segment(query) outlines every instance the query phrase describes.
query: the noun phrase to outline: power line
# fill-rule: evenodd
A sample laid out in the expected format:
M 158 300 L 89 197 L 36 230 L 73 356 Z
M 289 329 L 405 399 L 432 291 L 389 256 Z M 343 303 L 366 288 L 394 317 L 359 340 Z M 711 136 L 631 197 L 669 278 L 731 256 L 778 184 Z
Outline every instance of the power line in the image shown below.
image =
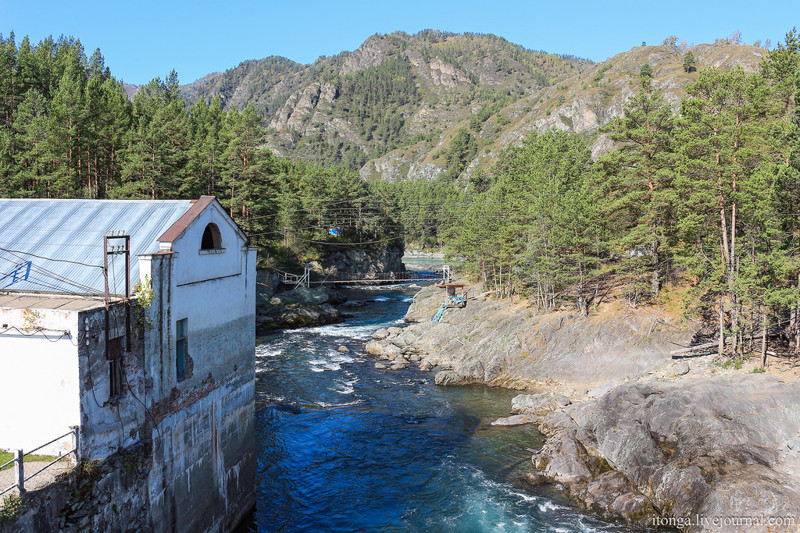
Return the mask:
M 53 272 L 35 263 L 31 262 L 31 271 L 40 275 L 58 282 L 67 284 L 92 294 L 97 294 L 100 293 L 92 287 L 86 285 L 70 279 L 66 277 Z M 7 249 L 0 248 L 0 250 L 5 251 L 15 257 L 24 261 L 26 260 L 22 255 L 24 252 L 17 253 Z M 17 263 L 7 258 L 0 256 L 0 258 L 15 264 Z M 26 282 L 36 283 L 29 277 Z M 34 256 L 40 258 L 47 259 L 40 256 Z M 34 254 L 27 254 L 32 256 Z
M 683 138 L 697 137 L 705 135 L 713 135 L 731 129 L 741 129 L 757 125 L 765 125 L 782 123 L 786 123 L 785 118 L 772 118 L 743 123 L 738 125 L 734 124 L 717 128 L 709 129 L 697 132 L 677 132 L 677 135 L 673 135 L 665 134 L 668 138 L 651 142 L 646 146 L 652 146 L 670 142 L 678 142 Z M 272 218 L 286 215 L 292 213 L 304 212 L 334 205 L 351 202 L 358 202 L 381 197 L 382 193 L 373 193 L 365 196 L 353 199 L 344 199 L 309 207 L 283 211 L 276 213 L 249 218 L 248 220 L 257 220 L 267 218 Z M 588 158 L 569 156 L 567 157 L 551 159 L 539 162 L 533 165 L 526 165 L 526 168 L 537 167 L 559 162 L 588 160 Z M 643 144 L 635 141 L 629 141 L 631 146 Z M 431 182 L 426 180 L 422 185 L 429 185 Z
M 0 250 L 15 254 L 22 254 L 37 258 L 46 260 L 50 261 L 68 263 L 87 267 L 103 269 L 103 266 L 84 263 L 81 262 L 63 259 L 57 259 L 49 257 L 40 256 L 29 252 L 17 250 L 13 250 L 1 247 L 0 246 Z
M 611 183 L 568 191 L 550 192 L 540 193 L 536 196 L 560 196 L 571 195 L 585 191 L 599 191 L 608 189 L 623 188 L 649 184 L 655 182 L 671 181 L 683 177 L 695 177 L 707 175 L 715 175 L 721 172 L 758 168 L 764 166 L 780 166 L 788 163 L 784 160 L 777 162 L 763 162 L 751 165 L 742 165 L 731 167 L 718 168 L 705 171 L 694 172 L 624 183 Z M 460 203 L 457 207 L 490 206 L 499 206 L 502 212 L 485 218 L 510 218 L 510 216 L 523 216 L 524 210 L 508 206 L 506 202 L 490 201 L 492 202 L 478 202 Z M 411 206 L 420 207 L 419 211 L 409 211 L 399 206 L 391 207 L 399 212 L 395 215 L 389 215 L 366 217 L 357 221 L 363 223 L 396 218 L 402 219 L 403 215 L 423 212 L 424 206 L 437 205 L 443 205 L 438 202 L 423 202 L 416 204 L 407 204 L 406 207 Z M 301 231 L 305 229 L 324 229 L 338 224 L 333 222 L 326 225 L 318 225 L 294 228 L 285 228 L 280 231 L 253 234 L 249 236 L 258 236 L 270 234 L 281 234 L 287 231 Z M 439 214 L 430 213 L 432 217 L 440 221 L 461 219 L 457 215 L 443 216 Z M 308 242 L 328 244 L 332 243 L 303 239 Z M 789 160 L 790 163 L 800 161 L 799 157 L 798 159 Z M 508 214 L 516 211 L 515 215 Z M 448 207 L 446 202 L 443 207 Z M 343 242 L 338 245 L 345 245 Z

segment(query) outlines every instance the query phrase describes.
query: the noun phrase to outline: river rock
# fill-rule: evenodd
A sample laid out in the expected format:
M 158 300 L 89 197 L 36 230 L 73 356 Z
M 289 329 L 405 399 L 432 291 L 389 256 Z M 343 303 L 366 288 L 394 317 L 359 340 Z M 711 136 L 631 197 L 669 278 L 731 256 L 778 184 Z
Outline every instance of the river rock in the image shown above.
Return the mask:
M 387 328 L 388 335 L 391 336 L 395 336 L 400 334 L 404 330 L 401 328 L 397 327 L 392 327 Z
M 491 425 L 496 426 L 513 426 L 526 424 L 531 423 L 537 421 L 532 417 L 525 414 L 519 414 L 503 418 L 499 418 L 491 423 Z
M 393 344 L 382 341 L 373 340 L 368 342 L 365 347 L 365 351 L 370 355 L 383 356 L 390 358 L 394 358 L 402 355 L 401 349 Z
M 387 366 L 385 364 L 378 362 L 374 364 L 374 368 L 379 370 L 383 370 L 387 369 Z
M 377 340 L 381 340 L 385 339 L 389 336 L 389 332 L 385 329 L 381 328 L 372 334 L 372 339 Z
M 618 381 L 610 381 L 603 383 L 588 391 L 588 396 L 591 398 L 600 398 L 619 385 Z
M 615 517 L 644 526 L 650 517 L 729 516 L 733 509 L 738 516 L 784 516 L 787 509 L 800 509 L 800 467 L 794 454 L 781 453 L 800 431 L 800 382 L 785 382 L 774 377 L 739 374 L 722 378 L 626 384 L 609 391 L 595 402 L 574 406 L 547 415 L 538 428 L 549 437 L 533 459 L 534 464 L 551 479 L 565 484 L 573 498 L 608 518 Z M 745 527 L 736 531 L 764 531 L 757 528 Z
M 367 306 L 369 304 L 365 301 L 351 300 L 348 300 L 341 304 L 342 307 L 353 308 L 359 308 Z
M 463 378 L 461 375 L 451 370 L 445 370 L 438 372 L 435 376 L 434 381 L 436 385 L 444 386 L 457 385 L 462 384 Z
M 407 364 L 406 364 L 402 362 L 396 362 L 391 366 L 391 370 L 402 370 L 407 368 Z
M 350 351 L 347 347 L 342 345 L 343 346 L 339 346 L 337 351 L 340 353 L 346 354 L 350 352 Z
M 385 354 L 391 358 L 402 358 L 402 350 L 397 346 L 391 343 L 387 343 L 382 345 L 382 349 L 384 354 Z
M 296 301 L 314 305 L 320 305 L 329 301 L 329 294 L 323 287 L 298 287 L 291 292 L 290 294 Z
M 690 369 L 688 362 L 680 361 L 674 368 L 673 373 L 677 376 L 681 376 L 685 375 L 689 373 Z
M 323 315 L 317 310 L 313 308 L 302 306 L 298 304 L 294 304 L 287 308 L 281 315 L 281 321 L 289 327 L 304 327 L 317 325 L 324 322 Z
M 557 405 L 555 399 L 552 395 L 545 393 L 537 394 L 524 394 L 515 396 L 512 400 L 512 411 L 518 413 L 522 413 L 540 415 L 546 414 L 555 409 Z
M 425 360 L 420 363 L 419 369 L 424 372 L 428 372 L 431 371 L 434 365 L 429 361 Z
M 325 303 L 319 306 L 319 308 L 328 323 L 334 323 L 340 321 L 342 317 L 340 311 L 330 304 Z

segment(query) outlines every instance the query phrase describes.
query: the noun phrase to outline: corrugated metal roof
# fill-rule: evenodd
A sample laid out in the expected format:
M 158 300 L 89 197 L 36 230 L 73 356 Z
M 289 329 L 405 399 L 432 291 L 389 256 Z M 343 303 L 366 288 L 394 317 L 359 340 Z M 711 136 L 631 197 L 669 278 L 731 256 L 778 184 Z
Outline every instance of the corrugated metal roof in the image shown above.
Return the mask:
M 134 200 L 102 200 L 0 199 L 0 289 L 79 293 L 104 293 L 103 260 L 103 237 L 114 231 L 120 231 L 131 236 L 131 284 L 135 284 L 139 276 L 138 255 L 158 252 L 158 238 L 193 205 L 190 200 L 164 201 Z M 124 255 L 109 256 L 109 285 L 112 293 L 124 294 Z M 27 280 L 20 280 L 26 273 L 28 260 L 32 263 Z M 111 240 L 109 244 L 123 244 L 122 240 Z M 13 271 L 17 271 L 16 280 L 12 285 Z

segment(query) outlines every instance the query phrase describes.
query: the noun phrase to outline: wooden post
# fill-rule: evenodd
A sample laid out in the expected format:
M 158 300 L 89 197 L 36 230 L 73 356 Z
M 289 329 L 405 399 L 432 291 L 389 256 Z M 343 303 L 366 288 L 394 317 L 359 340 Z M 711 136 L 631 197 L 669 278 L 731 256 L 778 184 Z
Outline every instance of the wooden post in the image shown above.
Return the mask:
M 718 349 L 718 355 L 723 356 L 725 350 L 724 319 L 724 315 L 723 298 L 721 294 L 719 305 L 719 326 Z
M 15 477 L 18 490 L 21 496 L 25 492 L 24 483 L 25 476 L 24 475 L 24 465 L 23 461 L 24 455 L 23 450 L 17 450 L 15 460 Z
M 767 364 L 767 316 L 765 311 L 762 315 L 762 344 L 761 348 L 762 362 L 762 368 L 766 368 Z

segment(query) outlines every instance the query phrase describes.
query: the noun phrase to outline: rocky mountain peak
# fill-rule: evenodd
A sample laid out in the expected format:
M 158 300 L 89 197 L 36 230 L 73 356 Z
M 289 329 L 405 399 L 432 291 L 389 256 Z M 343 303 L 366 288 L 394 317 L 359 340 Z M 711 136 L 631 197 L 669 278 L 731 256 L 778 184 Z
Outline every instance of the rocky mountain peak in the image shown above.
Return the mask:
M 726 42 L 699 45 L 686 49 L 674 45 L 638 46 L 600 63 L 528 50 L 496 36 L 485 34 L 457 34 L 428 30 L 411 35 L 401 32 L 371 36 L 354 51 L 320 58 L 311 65 L 302 65 L 283 58 L 272 57 L 257 61 L 249 61 L 220 74 L 213 74 L 182 88 L 189 102 L 221 96 L 225 104 L 242 108 L 251 102 L 264 112 L 270 127 L 268 146 L 281 155 L 309 158 L 359 169 L 364 179 L 433 179 L 447 171 L 447 155 L 452 139 L 464 129 L 476 140 L 478 152 L 465 166 L 466 177 L 479 169 L 490 170 L 498 153 L 533 132 L 554 128 L 595 137 L 592 154 L 598 157 L 613 147 L 609 140 L 597 133 L 602 126 L 621 115 L 636 91 L 636 79 L 643 63 L 652 66 L 654 86 L 665 91 L 665 97 L 676 112 L 686 94 L 685 87 L 697 78 L 697 72 L 684 72 L 683 55 L 691 50 L 698 70 L 707 67 L 757 69 L 767 50 Z

